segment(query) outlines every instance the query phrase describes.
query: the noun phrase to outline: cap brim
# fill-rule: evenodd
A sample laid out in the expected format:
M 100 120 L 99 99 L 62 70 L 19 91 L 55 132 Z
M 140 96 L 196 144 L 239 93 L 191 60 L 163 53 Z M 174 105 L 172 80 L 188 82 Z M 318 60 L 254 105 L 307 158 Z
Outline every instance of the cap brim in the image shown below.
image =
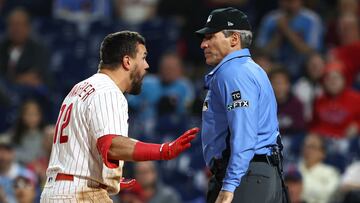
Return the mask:
M 202 37 L 206 34 L 210 34 L 215 33 L 220 31 L 222 29 L 214 28 L 205 27 L 201 29 L 196 31 L 195 33 L 198 37 Z

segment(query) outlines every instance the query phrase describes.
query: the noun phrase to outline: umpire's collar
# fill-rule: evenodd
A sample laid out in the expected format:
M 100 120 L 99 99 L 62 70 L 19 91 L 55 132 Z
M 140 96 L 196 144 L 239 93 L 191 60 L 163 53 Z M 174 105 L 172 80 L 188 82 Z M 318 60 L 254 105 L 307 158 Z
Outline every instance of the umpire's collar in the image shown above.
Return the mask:
M 246 57 L 250 57 L 251 55 L 249 51 L 249 49 L 245 48 L 240 50 L 232 52 L 222 59 L 222 61 L 210 72 L 206 75 L 205 76 L 205 84 L 204 88 L 207 89 L 209 89 L 210 82 L 212 77 L 217 71 L 218 70 L 222 67 L 222 65 L 231 60 L 237 58 Z

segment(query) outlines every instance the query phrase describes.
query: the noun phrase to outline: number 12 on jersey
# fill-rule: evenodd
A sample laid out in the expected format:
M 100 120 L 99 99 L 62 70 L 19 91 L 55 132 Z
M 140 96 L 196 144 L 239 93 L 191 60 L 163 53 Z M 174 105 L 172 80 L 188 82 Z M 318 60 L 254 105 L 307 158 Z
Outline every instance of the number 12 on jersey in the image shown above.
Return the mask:
M 64 130 L 68 125 L 70 121 L 73 104 L 72 103 L 68 106 L 65 104 L 62 105 L 60 110 L 60 114 L 57 121 L 55 128 L 55 133 L 53 143 L 55 144 L 57 140 L 59 125 L 61 125 L 60 130 L 60 134 L 59 143 L 62 144 L 67 142 L 68 140 L 68 135 L 64 135 Z M 65 115 L 64 113 L 65 111 Z

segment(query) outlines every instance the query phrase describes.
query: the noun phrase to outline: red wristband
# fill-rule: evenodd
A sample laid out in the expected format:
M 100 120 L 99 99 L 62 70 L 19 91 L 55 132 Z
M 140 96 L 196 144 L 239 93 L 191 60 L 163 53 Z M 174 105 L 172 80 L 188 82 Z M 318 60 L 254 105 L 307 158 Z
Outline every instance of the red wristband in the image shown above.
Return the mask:
M 133 155 L 133 160 L 136 161 L 140 161 L 157 160 L 161 160 L 161 153 L 160 151 L 162 144 L 145 143 L 143 142 L 138 141 L 135 145 Z

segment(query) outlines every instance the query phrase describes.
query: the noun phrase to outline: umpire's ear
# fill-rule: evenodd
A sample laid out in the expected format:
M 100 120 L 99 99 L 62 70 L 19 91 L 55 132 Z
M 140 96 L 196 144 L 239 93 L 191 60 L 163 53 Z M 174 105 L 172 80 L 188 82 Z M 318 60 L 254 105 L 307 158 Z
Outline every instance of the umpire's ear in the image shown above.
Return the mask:
M 127 70 L 130 70 L 131 66 L 130 68 L 131 62 L 131 57 L 127 55 L 125 55 L 122 60 L 122 66 L 125 70 L 129 71 Z
M 239 46 L 240 45 L 241 47 L 241 39 L 240 34 L 239 34 L 235 32 L 229 37 L 231 37 L 230 39 L 230 43 L 231 47 Z

